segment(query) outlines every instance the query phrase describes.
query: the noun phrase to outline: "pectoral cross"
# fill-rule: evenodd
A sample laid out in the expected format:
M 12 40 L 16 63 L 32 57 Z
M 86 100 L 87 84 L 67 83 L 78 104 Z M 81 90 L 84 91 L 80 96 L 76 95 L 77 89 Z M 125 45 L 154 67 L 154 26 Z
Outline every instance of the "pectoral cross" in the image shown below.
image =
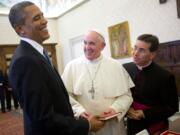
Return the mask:
M 92 99 L 94 99 L 94 96 L 95 92 L 93 84 L 92 85 L 92 86 L 90 90 L 88 91 L 91 95 Z

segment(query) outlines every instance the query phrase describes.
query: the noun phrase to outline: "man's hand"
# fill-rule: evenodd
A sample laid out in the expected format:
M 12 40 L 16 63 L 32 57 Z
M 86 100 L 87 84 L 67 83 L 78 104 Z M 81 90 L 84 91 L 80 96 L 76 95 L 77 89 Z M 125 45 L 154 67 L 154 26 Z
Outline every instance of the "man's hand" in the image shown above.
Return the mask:
M 127 116 L 128 118 L 136 120 L 139 120 L 145 117 L 143 111 L 144 110 L 135 110 L 132 108 L 131 107 L 128 111 Z
M 89 120 L 88 118 L 90 125 L 90 131 L 94 131 L 95 132 L 102 128 L 105 124 L 105 122 L 104 121 L 100 121 L 99 118 L 99 116 L 91 116 L 90 118 L 89 116 Z

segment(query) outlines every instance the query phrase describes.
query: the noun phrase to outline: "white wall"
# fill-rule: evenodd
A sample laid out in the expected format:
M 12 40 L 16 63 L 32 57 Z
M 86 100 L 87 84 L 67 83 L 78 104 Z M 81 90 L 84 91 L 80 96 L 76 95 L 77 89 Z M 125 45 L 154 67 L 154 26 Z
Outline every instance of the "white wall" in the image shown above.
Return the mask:
M 127 20 L 129 23 L 131 42 L 132 46 L 135 42 L 137 36 L 143 33 L 150 33 L 154 34 L 158 36 L 161 43 L 162 42 L 171 41 L 180 39 L 180 19 L 177 18 L 177 14 L 176 1 L 174 0 L 170 0 L 163 4 L 159 4 L 159 0 L 89 0 L 88 2 L 62 16 L 58 20 L 58 24 L 59 40 L 61 47 L 62 45 L 64 63 L 65 65 L 72 59 L 71 54 L 70 42 L 73 38 L 81 35 L 89 29 L 96 28 L 100 30 L 104 35 L 106 39 L 107 45 L 103 52 L 106 55 L 110 55 L 110 51 L 108 35 L 108 27 L 115 24 L 120 23 Z M 130 61 L 130 59 L 122 59 L 119 61 L 125 62 Z

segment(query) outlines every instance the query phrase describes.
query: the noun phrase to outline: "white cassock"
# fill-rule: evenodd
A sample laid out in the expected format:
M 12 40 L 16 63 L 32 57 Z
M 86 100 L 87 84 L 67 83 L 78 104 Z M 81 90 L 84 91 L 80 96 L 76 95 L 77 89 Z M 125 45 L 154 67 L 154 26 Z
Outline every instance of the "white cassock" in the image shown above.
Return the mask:
M 67 65 L 62 76 L 65 85 L 69 93 L 74 98 L 70 97 L 71 105 L 72 105 L 75 117 L 79 117 L 82 112 L 87 112 L 94 115 L 98 115 L 106 110 L 111 107 L 117 112 L 123 112 L 117 117 L 119 118 L 112 119 L 106 122 L 104 127 L 96 133 L 89 133 L 92 135 L 125 135 L 126 133 L 125 126 L 124 128 L 123 118 L 130 106 L 132 102 L 132 96 L 131 98 L 130 88 L 135 86 L 134 85 L 130 77 L 126 71 L 119 62 L 111 58 L 106 57 L 101 55 L 100 57 L 95 60 L 91 61 L 87 60 L 85 57 L 81 57 L 70 62 Z M 90 91 L 93 84 L 94 90 L 94 95 Z

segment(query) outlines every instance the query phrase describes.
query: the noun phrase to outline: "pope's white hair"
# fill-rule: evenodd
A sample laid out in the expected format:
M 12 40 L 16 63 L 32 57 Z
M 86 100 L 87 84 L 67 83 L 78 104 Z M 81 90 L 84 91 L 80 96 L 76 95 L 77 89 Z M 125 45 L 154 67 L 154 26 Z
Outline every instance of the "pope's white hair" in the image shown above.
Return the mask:
M 105 46 L 106 44 L 105 39 L 103 35 L 100 31 L 101 30 L 95 29 L 91 29 L 87 31 L 90 32 L 95 32 L 99 35 L 100 39 L 104 44 Z

